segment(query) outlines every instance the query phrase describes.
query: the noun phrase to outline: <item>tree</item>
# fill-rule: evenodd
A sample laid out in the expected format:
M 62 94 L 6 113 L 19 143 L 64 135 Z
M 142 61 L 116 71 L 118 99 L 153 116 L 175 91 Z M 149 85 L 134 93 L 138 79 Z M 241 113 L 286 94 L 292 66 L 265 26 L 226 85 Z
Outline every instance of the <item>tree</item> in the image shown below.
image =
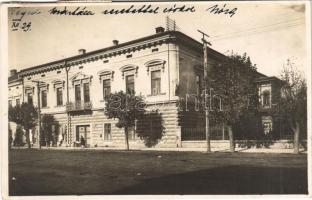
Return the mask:
M 120 128 L 124 128 L 125 136 L 125 141 L 126 149 L 129 150 L 128 132 L 130 127 L 134 127 L 135 125 L 136 120 L 142 118 L 144 114 L 146 105 L 144 100 L 142 96 L 135 96 L 135 94 L 131 92 L 129 93 L 125 93 L 121 91 L 119 92 L 113 93 L 107 96 L 105 100 L 106 100 L 105 109 L 104 113 L 109 119 L 112 118 L 117 118 L 118 120 L 116 126 Z
M 14 146 L 24 146 L 25 144 L 23 139 L 24 135 L 24 132 L 22 127 L 20 126 L 22 125 L 17 125 L 16 128 L 15 137 L 13 143 Z
M 281 74 L 281 78 L 284 82 L 282 89 L 282 93 L 280 97 L 278 102 L 279 106 L 278 112 L 288 123 L 294 135 L 294 153 L 299 154 L 299 134 L 303 131 L 301 127 L 306 130 L 307 116 L 307 88 L 306 81 L 302 75 L 298 70 L 294 61 L 289 59 L 288 59 L 282 70 Z
M 12 130 L 10 126 L 10 124 L 8 124 L 8 145 L 10 150 L 11 148 L 12 143 L 13 139 L 13 137 L 12 134 L 13 136 Z
M 54 146 L 58 137 L 58 132 L 59 124 L 56 120 L 53 115 L 48 114 L 44 114 L 42 117 L 42 136 L 41 141 L 45 142 L 46 147 L 47 146 L 50 146 L 51 141 Z
M 232 53 L 224 62 L 219 65 L 214 65 L 209 73 L 208 86 L 214 90 L 214 94 L 216 94 L 221 98 L 222 106 L 222 111 L 216 109 L 212 109 L 210 116 L 217 121 L 222 121 L 227 125 L 228 129 L 230 144 L 230 151 L 234 153 L 235 149 L 233 127 L 239 123 L 243 115 L 249 114 L 256 113 L 258 102 L 258 95 L 255 80 L 257 76 L 256 66 L 252 64 L 249 58 L 245 52 L 243 55 L 234 54 Z M 210 97 L 210 101 L 214 99 L 213 97 Z
M 29 135 L 29 131 L 36 126 L 37 112 L 33 104 L 26 103 L 22 103 L 21 106 L 16 106 L 14 107 L 10 106 L 9 109 L 9 120 L 14 122 L 20 125 L 25 129 L 26 133 L 26 141 L 28 145 L 28 148 L 31 148 L 30 140 Z

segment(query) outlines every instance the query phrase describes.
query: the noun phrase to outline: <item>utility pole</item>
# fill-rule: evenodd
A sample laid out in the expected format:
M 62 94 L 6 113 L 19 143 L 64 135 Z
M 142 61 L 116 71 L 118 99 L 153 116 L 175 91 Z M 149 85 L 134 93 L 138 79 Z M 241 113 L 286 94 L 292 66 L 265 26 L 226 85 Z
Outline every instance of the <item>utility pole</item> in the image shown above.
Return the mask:
M 40 87 L 39 85 L 41 81 L 31 81 L 37 84 L 37 91 L 38 107 L 38 137 L 39 137 L 38 141 L 39 145 L 39 149 L 41 149 L 41 117 L 40 102 Z
M 66 109 L 68 109 L 69 103 L 69 74 L 70 66 L 68 66 L 66 61 L 65 60 L 64 64 L 66 72 Z M 70 132 L 70 115 L 68 111 L 67 112 L 67 128 L 66 132 L 67 130 L 66 137 L 66 142 L 69 146 Z
M 208 79 L 208 58 L 207 51 L 208 53 L 208 48 L 207 44 L 211 45 L 211 43 L 206 40 L 205 41 L 205 37 L 210 37 L 207 34 L 199 30 L 197 31 L 202 34 L 203 49 L 204 55 L 204 101 L 206 102 L 204 107 L 205 111 L 205 133 L 206 137 L 207 151 L 208 153 L 211 152 L 210 139 L 209 120 L 209 111 L 211 109 L 206 107 L 207 101 Z

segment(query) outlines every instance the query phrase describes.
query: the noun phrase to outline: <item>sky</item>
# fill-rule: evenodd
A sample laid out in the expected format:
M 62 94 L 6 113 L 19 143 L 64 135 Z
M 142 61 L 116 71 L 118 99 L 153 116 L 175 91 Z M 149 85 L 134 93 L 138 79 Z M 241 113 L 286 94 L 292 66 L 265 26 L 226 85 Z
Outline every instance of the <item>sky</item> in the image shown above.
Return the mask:
M 112 45 L 112 40 L 117 39 L 120 43 L 154 34 L 156 26 L 165 26 L 167 16 L 174 20 L 182 32 L 199 41 L 202 37 L 196 30 L 201 29 L 210 36 L 209 40 L 212 44 L 211 48 L 225 54 L 231 51 L 241 54 L 245 52 L 250 56 L 252 63 L 257 65 L 258 71 L 269 76 L 279 76 L 283 66 L 288 58 L 294 59 L 299 69 L 303 72 L 307 72 L 307 50 L 306 45 L 309 40 L 306 34 L 305 4 L 298 2 L 293 3 L 287 2 L 243 2 L 237 3 L 227 2 L 225 7 L 230 9 L 237 8 L 235 14 L 231 17 L 227 14 L 213 14 L 206 10 L 210 7 L 216 5 L 223 8 L 224 2 L 202 2 L 192 3 L 180 2 L 175 5 L 195 6 L 195 12 L 177 13 L 140 14 L 106 15 L 101 13 L 104 9 L 119 8 L 128 8 L 130 3 L 104 4 L 100 6 L 89 5 L 86 9 L 94 11 L 95 15 L 89 16 L 59 16 L 47 14 L 49 10 L 55 6 L 19 8 L 10 9 L 8 13 L 9 43 L 9 69 L 22 69 L 57 60 L 78 54 L 78 49 L 84 48 L 87 52 Z M 18 18 L 17 11 L 40 11 L 39 15 L 25 15 L 21 21 L 27 24 L 31 22 L 30 31 L 23 31 L 19 28 L 16 32 L 11 30 L 12 20 Z M 147 3 L 155 7 L 160 6 L 160 10 L 174 5 L 175 3 Z M 143 3 L 131 3 L 138 9 Z M 67 10 L 74 10 L 78 5 L 71 7 L 67 6 Z M 65 7 L 60 5 L 59 10 Z

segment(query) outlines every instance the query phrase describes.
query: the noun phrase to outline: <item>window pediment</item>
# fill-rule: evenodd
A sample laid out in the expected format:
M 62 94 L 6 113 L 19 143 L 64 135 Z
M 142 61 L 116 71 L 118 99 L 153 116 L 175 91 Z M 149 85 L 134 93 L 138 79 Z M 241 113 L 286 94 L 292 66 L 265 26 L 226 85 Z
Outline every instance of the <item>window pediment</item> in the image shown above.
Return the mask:
M 114 76 L 114 71 L 113 71 L 109 69 L 105 69 L 107 70 L 102 70 L 97 73 L 99 77 L 100 82 L 102 82 L 102 80 L 109 79 L 113 80 Z
M 153 59 L 155 60 L 151 60 L 145 63 L 144 65 L 146 66 L 147 70 L 147 74 L 149 74 L 149 71 L 160 70 L 161 68 L 164 73 L 165 65 L 166 61 L 159 59 Z
M 39 83 L 39 87 L 41 91 L 46 90 L 48 91 L 49 87 L 49 84 L 48 84 L 41 82 Z
M 138 69 L 139 67 L 135 65 L 126 65 L 122 67 L 121 66 L 120 70 L 122 73 L 122 77 L 124 80 L 124 76 L 131 75 L 135 74 L 137 77 L 138 71 Z
M 25 93 L 34 93 L 34 90 L 35 88 L 31 86 L 25 86 L 24 89 Z
M 59 79 L 52 81 L 53 86 L 54 90 L 57 88 L 63 88 L 64 90 L 65 82 L 66 81 L 61 80 L 57 80 Z
M 81 72 L 79 72 L 77 73 L 69 79 L 72 81 L 73 87 L 76 84 L 86 83 L 90 83 L 91 85 L 92 75 L 87 75 Z

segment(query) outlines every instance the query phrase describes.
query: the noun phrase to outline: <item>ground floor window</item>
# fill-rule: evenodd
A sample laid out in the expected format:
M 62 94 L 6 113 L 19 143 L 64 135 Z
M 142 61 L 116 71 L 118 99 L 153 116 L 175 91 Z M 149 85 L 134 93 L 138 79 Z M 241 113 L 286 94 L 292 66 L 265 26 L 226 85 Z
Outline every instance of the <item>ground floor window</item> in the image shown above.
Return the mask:
M 128 139 L 131 140 L 135 140 L 136 139 L 135 128 L 136 127 L 129 127 L 128 130 Z
M 272 132 L 273 128 L 273 120 L 271 116 L 262 116 L 262 121 L 263 133 L 266 135 L 270 134 Z
M 105 123 L 104 126 L 104 140 L 111 140 L 112 139 L 111 130 L 111 124 L 109 123 Z

